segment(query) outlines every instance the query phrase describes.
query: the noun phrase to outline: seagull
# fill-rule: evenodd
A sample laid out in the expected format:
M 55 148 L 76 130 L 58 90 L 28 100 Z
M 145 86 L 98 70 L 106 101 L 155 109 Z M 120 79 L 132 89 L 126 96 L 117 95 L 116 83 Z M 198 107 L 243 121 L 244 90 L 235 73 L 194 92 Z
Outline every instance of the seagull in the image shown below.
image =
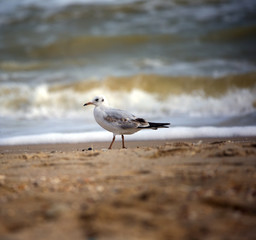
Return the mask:
M 129 135 L 139 131 L 143 129 L 151 129 L 156 130 L 159 128 L 168 128 L 169 123 L 159 123 L 149 122 L 142 118 L 138 118 L 132 114 L 126 111 L 109 107 L 106 102 L 106 99 L 102 96 L 95 96 L 93 100 L 84 104 L 83 106 L 93 105 L 95 106 L 94 111 L 94 117 L 97 123 L 104 129 L 113 133 L 113 138 L 111 143 L 108 149 L 111 149 L 113 144 L 115 140 L 115 135 L 121 135 L 122 139 L 122 148 L 125 148 L 124 139 L 124 135 Z

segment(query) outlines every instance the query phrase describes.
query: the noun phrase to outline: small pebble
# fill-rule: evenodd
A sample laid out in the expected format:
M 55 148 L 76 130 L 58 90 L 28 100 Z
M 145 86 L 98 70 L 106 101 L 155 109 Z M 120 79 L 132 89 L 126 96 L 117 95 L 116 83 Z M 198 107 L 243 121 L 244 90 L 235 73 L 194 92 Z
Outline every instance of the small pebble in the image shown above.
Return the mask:
M 90 151 L 94 149 L 91 147 L 90 147 L 86 149 L 82 149 L 82 151 Z

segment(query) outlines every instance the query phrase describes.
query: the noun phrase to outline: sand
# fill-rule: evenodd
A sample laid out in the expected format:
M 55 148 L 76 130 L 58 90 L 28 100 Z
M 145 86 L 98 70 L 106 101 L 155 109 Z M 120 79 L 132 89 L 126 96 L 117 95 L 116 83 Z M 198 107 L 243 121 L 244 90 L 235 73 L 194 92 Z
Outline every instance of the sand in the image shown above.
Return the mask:
M 107 147 L 110 143 L 58 144 L 42 145 L 0 146 L 0 240 L 44 240 L 75 239 L 101 240 L 105 239 L 118 240 L 126 239 L 130 240 L 145 239 L 153 240 L 186 239 L 218 240 L 223 239 L 243 239 L 252 240 L 256 238 L 256 138 L 248 138 L 226 139 L 198 139 L 163 141 L 127 142 L 128 149 L 119 149 L 122 143 L 116 142 L 113 150 L 101 149 Z M 90 146 L 94 150 L 87 150 Z

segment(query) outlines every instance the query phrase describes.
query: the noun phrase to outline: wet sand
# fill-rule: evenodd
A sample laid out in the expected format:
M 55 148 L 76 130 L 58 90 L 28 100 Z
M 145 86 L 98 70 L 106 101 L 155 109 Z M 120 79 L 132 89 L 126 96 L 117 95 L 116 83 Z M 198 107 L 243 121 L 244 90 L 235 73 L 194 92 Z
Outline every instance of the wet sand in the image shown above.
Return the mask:
M 35 239 L 39 240 L 80 239 L 96 240 L 107 239 L 115 240 L 129 239 L 133 240 L 142 239 L 167 239 L 203 239 L 242 239 L 253 240 L 256 236 L 256 138 L 241 138 L 227 139 L 199 139 L 163 141 L 127 142 L 128 149 L 119 149 L 122 143 L 116 142 L 113 150 L 105 150 L 109 143 L 57 144 L 42 145 L 0 146 L 0 240 L 22 240 Z

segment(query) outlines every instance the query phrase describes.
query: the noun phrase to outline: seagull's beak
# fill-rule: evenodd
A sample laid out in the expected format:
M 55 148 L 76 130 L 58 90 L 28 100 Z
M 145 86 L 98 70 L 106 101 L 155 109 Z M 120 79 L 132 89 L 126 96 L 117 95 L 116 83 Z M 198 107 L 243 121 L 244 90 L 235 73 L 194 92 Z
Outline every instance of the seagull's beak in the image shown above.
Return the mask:
M 82 106 L 93 105 L 93 103 L 92 102 L 88 102 L 86 103 Z

